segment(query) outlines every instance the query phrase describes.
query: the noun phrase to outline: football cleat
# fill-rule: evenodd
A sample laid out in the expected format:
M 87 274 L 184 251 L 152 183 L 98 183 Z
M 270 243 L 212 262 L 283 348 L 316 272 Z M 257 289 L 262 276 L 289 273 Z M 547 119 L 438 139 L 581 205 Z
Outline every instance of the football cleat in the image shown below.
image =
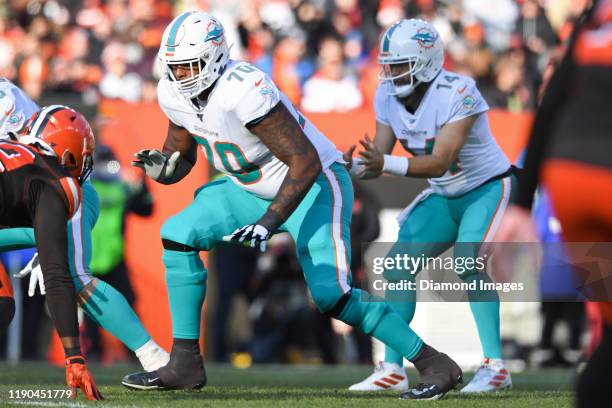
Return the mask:
M 413 362 L 419 373 L 422 381 L 414 388 L 402 393 L 400 397 L 406 399 L 424 399 L 435 400 L 443 398 L 448 391 L 455 389 L 457 385 L 461 383 L 463 374 L 461 368 L 447 355 L 439 352 L 424 344 L 423 356 Z
M 505 367 L 501 359 L 493 359 L 485 358 L 482 364 L 472 379 L 460 392 L 465 393 L 477 393 L 498 391 L 511 388 L 512 386 L 512 380 L 509 372 Z
M 140 372 L 128 375 L 123 378 L 122 383 L 126 387 L 138 390 L 161 390 L 184 389 L 188 390 L 197 389 L 204 387 L 207 381 L 206 375 L 202 359 L 199 353 L 199 345 L 182 346 L 175 343 L 173 346 L 168 364 L 154 371 L 148 372 Z
M 432 384 L 419 383 L 416 387 L 400 394 L 400 398 L 405 399 L 411 399 L 434 400 L 442 399 L 445 393 L 438 385 Z
M 139 390 L 145 390 L 164 389 L 166 388 L 161 381 L 159 375 L 155 370 L 150 372 L 139 372 L 128 375 L 123 378 L 122 383 L 126 387 Z
M 404 391 L 408 389 L 408 379 L 403 368 L 394 363 L 380 362 L 378 366 L 376 366 L 372 374 L 364 380 L 349 387 L 349 391 L 382 391 L 389 390 Z

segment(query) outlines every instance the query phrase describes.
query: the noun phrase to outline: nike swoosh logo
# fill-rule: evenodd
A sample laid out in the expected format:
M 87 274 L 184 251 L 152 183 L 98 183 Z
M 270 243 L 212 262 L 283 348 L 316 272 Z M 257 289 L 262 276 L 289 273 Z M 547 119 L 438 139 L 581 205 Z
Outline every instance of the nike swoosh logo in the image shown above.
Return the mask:
M 147 378 L 147 384 L 151 384 L 159 380 L 159 377 L 156 377 L 152 378 Z
M 263 80 L 263 78 L 259 79 L 261 80 L 255 82 L 255 87 L 258 87 L 261 83 Z
M 420 395 L 432 390 L 433 388 L 433 386 L 430 386 L 430 387 L 422 389 L 422 390 L 415 389 L 413 390 L 413 394 L 418 395 Z
M 462 89 L 458 90 L 459 95 L 460 94 L 463 94 L 467 87 L 467 85 L 465 85 Z

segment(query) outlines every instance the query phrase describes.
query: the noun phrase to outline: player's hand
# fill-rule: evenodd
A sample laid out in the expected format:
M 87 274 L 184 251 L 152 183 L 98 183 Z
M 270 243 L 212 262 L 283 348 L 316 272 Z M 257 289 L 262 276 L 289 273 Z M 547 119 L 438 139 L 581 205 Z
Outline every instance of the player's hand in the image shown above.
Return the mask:
M 362 157 L 362 162 L 366 172 L 379 175 L 382 173 L 384 164 L 384 155 L 378 149 L 366 133 L 364 138 L 359 142 L 362 146 L 365 149 L 358 154 Z
M 529 211 L 517 205 L 510 205 L 506 210 L 492 242 L 539 242 L 533 220 Z
M 168 179 L 172 177 L 176 169 L 180 156 L 180 152 L 176 151 L 169 158 L 163 153 L 157 150 L 148 150 L 144 149 L 134 154 L 135 160 L 131 161 L 133 166 L 141 168 L 148 176 L 157 181 Z
M 46 293 L 42 271 L 39 261 L 38 257 L 38 253 L 36 253 L 24 268 L 13 276 L 21 279 L 30 274 L 28 293 L 29 298 L 35 296 L 36 286 L 38 286 L 40 291 L 41 295 L 45 295 Z
M 506 210 L 498 228 L 495 234 L 492 242 L 497 243 L 507 243 L 495 245 L 490 271 L 493 278 L 498 282 L 513 282 L 514 277 L 520 272 L 517 268 L 521 267 L 516 261 L 520 259 L 523 262 L 529 265 L 541 265 L 541 256 L 538 245 L 532 244 L 538 241 L 536 230 L 530 212 L 522 207 L 515 205 L 510 205 Z
M 81 389 L 88 400 L 102 400 L 104 399 L 99 390 L 98 390 L 92 375 L 88 370 L 83 357 L 81 356 L 74 356 L 66 359 L 66 382 L 71 391 L 71 398 L 75 399 L 77 395 L 77 390 Z
M 258 248 L 261 252 L 265 252 L 267 246 L 267 242 L 271 236 L 271 232 L 264 226 L 257 224 L 250 224 L 237 229 L 231 234 L 223 237 L 223 241 L 230 242 L 236 242 L 241 243 L 245 246 L 253 248 Z
M 343 159 L 346 163 L 346 167 L 350 174 L 358 177 L 359 178 L 363 178 L 366 172 L 365 167 L 363 164 L 363 159 L 359 157 L 353 158 L 353 154 L 357 146 L 353 144 L 347 151 L 343 153 Z
M 352 145 L 347 151 L 343 153 L 343 160 L 347 163 L 346 166 L 348 170 L 351 170 L 353 165 L 353 154 L 357 146 L 356 145 Z

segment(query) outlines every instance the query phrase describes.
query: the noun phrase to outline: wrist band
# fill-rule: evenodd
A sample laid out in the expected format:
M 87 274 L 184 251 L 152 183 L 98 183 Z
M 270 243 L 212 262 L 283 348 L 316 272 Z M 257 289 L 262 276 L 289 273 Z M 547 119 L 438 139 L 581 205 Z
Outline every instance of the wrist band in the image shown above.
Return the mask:
M 383 172 L 394 175 L 401 176 L 406 176 L 409 166 L 409 159 L 405 157 L 396 156 L 390 155 L 384 155 Z

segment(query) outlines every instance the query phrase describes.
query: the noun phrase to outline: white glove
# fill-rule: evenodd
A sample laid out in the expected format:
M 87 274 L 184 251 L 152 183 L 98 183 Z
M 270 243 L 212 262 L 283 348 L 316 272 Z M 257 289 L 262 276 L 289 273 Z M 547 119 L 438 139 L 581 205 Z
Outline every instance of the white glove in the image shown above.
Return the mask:
M 22 270 L 16 274 L 13 275 L 18 278 L 23 278 L 29 274 L 30 274 L 30 277 L 28 293 L 29 297 L 33 297 L 35 294 L 36 286 L 38 285 L 41 294 L 45 296 L 46 292 L 42 271 L 39 261 L 37 252 L 26 266 Z
M 172 177 L 176 169 L 177 164 L 180 157 L 180 152 L 176 151 L 169 158 L 163 153 L 157 150 L 148 150 L 144 149 L 134 154 L 134 156 L 137 160 L 132 161 L 133 166 L 143 169 L 148 176 L 157 181 L 168 179 Z
M 255 248 L 259 248 L 260 252 L 265 252 L 267 246 L 267 242 L 271 235 L 271 234 L 267 228 L 258 224 L 250 224 L 236 229 L 231 235 L 223 236 L 223 241 L 230 242 L 238 242 L 248 247 Z

